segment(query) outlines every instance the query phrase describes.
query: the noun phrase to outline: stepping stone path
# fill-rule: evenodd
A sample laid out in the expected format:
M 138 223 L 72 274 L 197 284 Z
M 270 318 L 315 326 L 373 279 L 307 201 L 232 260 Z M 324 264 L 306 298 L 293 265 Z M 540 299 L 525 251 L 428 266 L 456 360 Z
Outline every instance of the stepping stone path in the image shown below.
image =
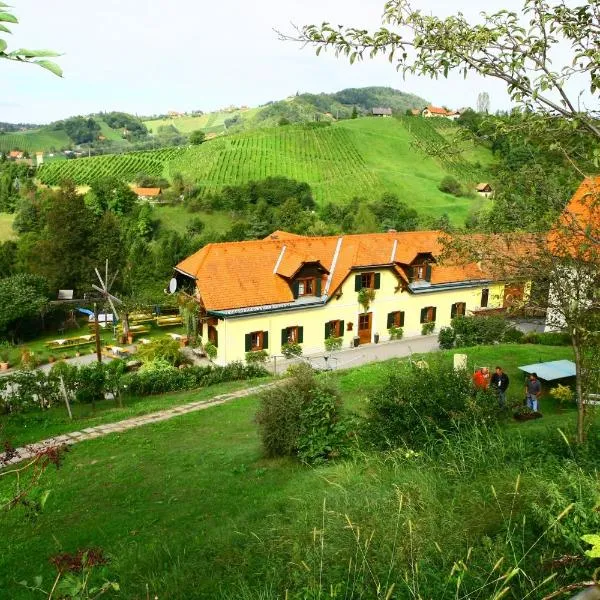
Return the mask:
M 236 399 L 252 395 L 266 389 L 280 384 L 280 382 L 273 382 L 229 393 L 222 394 L 206 400 L 189 403 L 172 408 L 112 423 L 103 424 L 78 431 L 71 432 L 51 438 L 16 449 L 13 458 L 7 461 L 3 460 L 5 454 L 0 454 L 0 465 L 9 465 L 33 458 L 39 452 L 50 447 L 65 445 L 72 445 L 80 442 L 115 433 L 119 433 L 145 425 L 167 420 L 177 416 L 206 409 L 215 406 L 224 404 Z

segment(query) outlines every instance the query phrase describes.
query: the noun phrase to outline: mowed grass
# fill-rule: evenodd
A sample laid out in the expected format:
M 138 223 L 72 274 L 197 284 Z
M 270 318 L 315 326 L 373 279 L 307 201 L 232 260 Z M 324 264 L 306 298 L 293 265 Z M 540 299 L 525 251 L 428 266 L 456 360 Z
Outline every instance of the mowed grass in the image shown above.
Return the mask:
M 8 213 L 0 213 L 0 243 L 9 240 L 16 239 L 16 234 L 12 228 L 12 223 L 13 225 L 15 215 Z
M 228 214 L 220 211 L 208 213 L 202 211 L 191 213 L 182 206 L 157 205 L 154 209 L 153 214 L 153 218 L 158 219 L 162 227 L 183 234 L 186 230 L 192 220 L 198 218 L 204 223 L 206 232 L 212 231 L 221 234 L 227 232 L 231 225 L 232 221 Z
M 350 555 L 327 551 L 329 545 L 336 549 L 342 539 L 353 538 L 348 524 L 364 525 L 365 535 L 386 546 L 394 540 L 393 521 L 399 520 L 397 501 L 402 492 L 413 530 L 423 541 L 409 551 L 427 556 L 427 547 L 439 541 L 447 555 L 448 568 L 485 535 L 496 535 L 500 517 L 497 508 L 480 501 L 492 484 L 508 497 L 519 467 L 499 465 L 493 473 L 470 473 L 463 480 L 450 464 L 427 470 L 416 463 L 362 459 L 311 469 L 289 460 L 268 460 L 263 457 L 255 424 L 256 398 L 247 398 L 131 431 L 86 442 L 73 447 L 61 469 L 46 472 L 43 488 L 52 490 L 43 513 L 34 520 L 24 519 L 20 508 L 2 516 L 3 550 L 0 554 L 0 587 L 8 599 L 19 600 L 32 596 L 16 582 L 42 574 L 46 587 L 54 576 L 48 558 L 56 553 L 94 546 L 103 548 L 111 559 L 106 576 L 120 581 L 122 597 L 139 600 L 155 596 L 168 599 L 257 597 L 271 584 L 283 598 L 284 588 L 300 591 L 307 580 L 319 581 L 321 555 L 319 531 L 326 525 L 323 565 L 326 581 L 345 582 Z M 518 364 L 544 358 L 564 358 L 568 348 L 501 347 L 466 349 L 472 363 L 502 361 L 511 375 Z M 352 407 L 356 407 L 356 389 L 361 396 L 383 381 L 386 369 L 394 369 L 395 360 L 333 374 Z M 514 426 L 515 435 L 535 433 L 540 423 L 522 423 Z M 408 551 L 409 538 L 402 529 L 397 552 Z M 520 494 L 529 492 L 533 477 L 530 472 L 521 482 Z M 573 413 L 558 415 L 552 425 L 571 422 Z M 389 565 L 370 562 L 370 567 L 381 574 Z M 237 593 L 244 590 L 255 591 L 254 597 Z M 0 492 L 5 492 L 7 483 L 2 482 Z

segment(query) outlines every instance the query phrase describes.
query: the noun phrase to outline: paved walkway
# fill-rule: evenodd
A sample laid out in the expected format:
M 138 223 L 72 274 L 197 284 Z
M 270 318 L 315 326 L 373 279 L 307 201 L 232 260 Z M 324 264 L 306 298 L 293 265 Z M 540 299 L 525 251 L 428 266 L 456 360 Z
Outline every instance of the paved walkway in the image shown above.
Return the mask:
M 96 426 L 54 437 L 16 449 L 16 454 L 11 460 L 3 462 L 4 454 L 0 454 L 0 465 L 8 465 L 32 458 L 40 451 L 50 447 L 69 445 L 114 433 L 120 433 L 141 426 L 167 420 L 180 415 L 194 412 L 227 403 L 233 400 L 254 394 L 268 388 L 279 384 L 281 382 L 272 382 L 233 392 L 219 395 L 207 400 L 189 403 L 160 411 L 116 422 Z
M 326 360 L 323 353 L 306 355 L 300 360 L 294 359 L 288 360 L 281 356 L 276 357 L 275 361 L 271 358 L 266 365 L 270 371 L 278 373 L 285 372 L 290 365 L 299 362 L 308 362 L 316 369 L 343 369 L 355 367 L 369 363 L 408 356 L 414 353 L 426 353 L 439 350 L 437 334 L 425 336 L 420 335 L 396 341 L 388 341 L 376 344 L 362 345 L 356 348 L 347 348 L 336 352 Z

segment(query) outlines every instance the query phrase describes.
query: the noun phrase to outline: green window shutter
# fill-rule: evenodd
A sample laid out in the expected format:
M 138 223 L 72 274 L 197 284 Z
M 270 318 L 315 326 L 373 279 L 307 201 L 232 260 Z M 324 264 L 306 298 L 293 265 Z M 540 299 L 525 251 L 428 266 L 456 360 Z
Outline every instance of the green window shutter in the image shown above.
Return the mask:
M 355 291 L 358 292 L 362 287 L 362 279 L 360 274 L 355 276 Z
M 343 320 L 341 320 L 339 326 L 339 336 L 342 337 L 344 336 L 344 327 L 345 325 Z
M 294 299 L 297 299 L 299 295 L 299 283 L 298 281 L 294 281 L 292 285 L 293 295 Z
M 252 347 L 251 334 L 246 334 L 245 337 L 245 351 L 247 352 L 251 351 Z
M 324 327 L 324 331 L 325 339 L 327 339 L 330 337 L 331 331 L 330 322 L 326 322 Z
M 453 319 L 456 317 L 457 311 L 457 304 L 452 304 L 451 309 L 451 319 Z
M 421 309 L 420 323 L 424 323 L 426 322 L 427 314 L 427 307 Z
M 402 311 L 400 313 L 400 327 L 403 327 L 404 325 L 405 313 L 406 312 Z
M 437 309 L 436 307 L 432 307 L 433 309 L 433 314 L 432 321 L 435 322 L 436 320 L 436 315 Z
M 321 296 L 322 281 L 321 277 L 317 277 L 316 282 L 316 296 L 319 297 Z
M 392 312 L 387 314 L 387 328 L 390 329 L 394 324 L 394 313 Z
M 287 328 L 283 328 L 281 332 L 281 344 L 282 346 L 288 343 L 288 332 Z
M 429 282 L 431 281 L 432 268 L 430 264 L 429 263 L 426 265 L 426 269 L 425 280 Z
M 300 326 L 298 328 L 298 343 L 303 343 L 303 328 L 304 327 Z
M 380 284 L 381 274 L 379 273 L 375 273 L 374 276 L 374 289 L 380 289 Z
M 263 333 L 263 349 L 268 349 L 268 333 L 269 332 L 265 331 Z

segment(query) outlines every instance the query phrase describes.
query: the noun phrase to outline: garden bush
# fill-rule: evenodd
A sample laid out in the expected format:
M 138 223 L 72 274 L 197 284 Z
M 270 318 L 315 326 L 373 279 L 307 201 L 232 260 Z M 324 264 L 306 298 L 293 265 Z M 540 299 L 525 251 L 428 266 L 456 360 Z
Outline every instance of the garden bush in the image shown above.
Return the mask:
M 165 361 L 156 360 L 146 365 L 136 373 L 126 374 L 122 379 L 122 383 L 128 394 L 142 396 L 200 388 L 225 382 L 243 380 L 266 376 L 268 372 L 259 365 L 245 365 L 240 362 L 234 362 L 222 367 L 216 366 L 197 367 L 195 366 L 179 369 L 173 367 Z
M 441 181 L 438 189 L 443 192 L 459 197 L 463 196 L 464 194 L 461 184 L 452 176 L 446 176 Z
M 290 368 L 291 378 L 285 384 L 266 390 L 260 396 L 260 406 L 256 416 L 265 453 L 270 457 L 283 456 L 296 457 L 307 463 L 313 464 L 346 454 L 349 449 L 349 422 L 341 417 L 341 398 L 337 389 L 327 381 L 317 378 L 309 365 L 300 364 Z
M 453 348 L 456 340 L 456 335 L 452 327 L 442 327 L 438 335 L 438 341 L 440 349 L 449 349 Z
M 470 374 L 465 370 L 454 370 L 453 366 L 436 360 L 427 366 L 418 366 L 413 363 L 401 363 L 387 374 L 387 378 L 382 387 L 371 395 L 368 403 L 367 438 L 377 447 L 417 446 L 432 438 L 443 437 L 464 427 L 492 421 L 497 415 L 497 402 L 492 392 L 486 391 L 474 392 Z
M 158 338 L 147 344 L 142 344 L 138 346 L 137 357 L 144 362 L 150 362 L 157 359 L 161 359 L 176 367 L 183 362 L 180 350 L 180 346 L 178 341 L 165 337 L 167 338 Z
M 421 334 L 425 336 L 425 335 L 429 335 L 433 333 L 435 329 L 435 322 L 427 322 L 429 323 L 424 323 L 422 326 Z
M 525 334 L 520 330 L 513 326 L 512 327 L 508 327 L 504 333 L 502 341 L 505 343 L 522 343 Z
M 571 338 L 569 334 L 565 332 L 528 332 L 522 339 L 522 343 L 556 346 L 567 345 L 571 345 Z

